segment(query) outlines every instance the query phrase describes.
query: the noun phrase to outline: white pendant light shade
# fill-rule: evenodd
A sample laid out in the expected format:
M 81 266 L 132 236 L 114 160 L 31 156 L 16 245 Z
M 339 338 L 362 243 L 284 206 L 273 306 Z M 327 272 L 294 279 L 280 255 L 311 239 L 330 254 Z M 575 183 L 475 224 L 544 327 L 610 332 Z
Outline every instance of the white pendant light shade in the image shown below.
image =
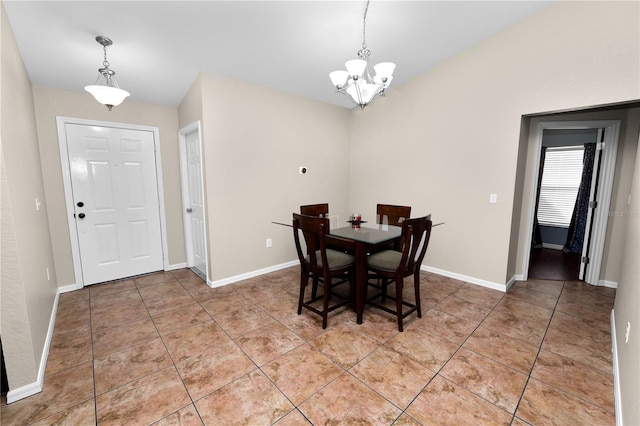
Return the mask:
M 84 88 L 87 92 L 91 93 L 96 100 L 100 103 L 107 106 L 107 107 L 112 106 L 111 107 L 120 105 L 126 97 L 130 96 L 130 93 L 124 90 L 119 88 L 102 85 L 89 85 Z
M 396 65 L 390 62 L 385 62 L 379 63 L 373 67 L 376 74 L 372 77 L 368 68 L 368 58 L 372 53 L 367 47 L 365 35 L 366 23 L 366 18 L 370 0 L 366 0 L 366 4 L 363 17 L 363 34 L 362 49 L 357 52 L 358 58 L 350 60 L 345 63 L 346 71 L 342 70 L 330 72 L 329 76 L 338 93 L 343 94 L 362 109 L 376 97 L 380 95 L 384 95 L 386 89 L 390 86 Z
M 356 77 L 361 77 L 367 65 L 367 61 L 360 59 L 354 59 L 346 62 L 345 64 L 347 71 L 350 76 Z
M 329 74 L 329 78 L 331 79 L 333 85 L 338 88 L 344 86 L 347 81 L 349 77 L 349 73 L 347 71 L 343 70 L 336 70 L 338 71 L 334 71 Z
M 376 75 L 382 78 L 387 78 L 392 77 L 393 73 L 394 70 L 396 66 L 394 63 L 388 62 L 383 62 L 375 65 L 374 68 Z
M 106 106 L 111 111 L 112 107 L 121 104 L 126 97 L 130 96 L 130 93 L 122 89 L 120 89 L 115 78 L 115 71 L 109 68 L 110 65 L 107 59 L 106 47 L 113 44 L 109 38 L 102 36 L 97 36 L 95 40 L 103 46 L 104 56 L 103 67 L 98 69 L 99 75 L 94 85 L 85 86 L 85 90 L 93 95 L 98 102 Z

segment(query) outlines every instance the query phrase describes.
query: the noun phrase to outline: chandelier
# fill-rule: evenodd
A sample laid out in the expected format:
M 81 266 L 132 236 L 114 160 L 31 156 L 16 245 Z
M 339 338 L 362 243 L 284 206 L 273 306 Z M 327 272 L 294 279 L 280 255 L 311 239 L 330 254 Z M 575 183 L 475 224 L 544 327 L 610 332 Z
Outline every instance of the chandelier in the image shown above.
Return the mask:
M 111 111 L 112 107 L 121 104 L 126 97 L 130 95 L 127 91 L 120 89 L 115 78 L 115 71 L 109 68 L 109 63 L 107 59 L 106 47 L 114 44 L 109 38 L 102 36 L 97 36 L 96 41 L 103 46 L 104 55 L 103 68 L 98 69 L 99 75 L 94 85 L 89 85 L 84 88 L 87 92 L 91 93 L 98 102 L 106 106 Z
M 385 89 L 389 87 L 393 78 L 393 72 L 396 66 L 394 63 L 388 62 L 379 63 L 373 67 L 376 74 L 371 78 L 368 68 L 368 58 L 372 52 L 367 48 L 366 39 L 366 18 L 369 5 L 369 0 L 367 0 L 363 18 L 363 41 L 360 49 L 357 53 L 359 59 L 354 59 L 350 60 L 345 63 L 346 70 L 340 70 L 334 71 L 329 74 L 331 81 L 339 93 L 342 93 L 362 109 L 379 95 L 384 94 Z

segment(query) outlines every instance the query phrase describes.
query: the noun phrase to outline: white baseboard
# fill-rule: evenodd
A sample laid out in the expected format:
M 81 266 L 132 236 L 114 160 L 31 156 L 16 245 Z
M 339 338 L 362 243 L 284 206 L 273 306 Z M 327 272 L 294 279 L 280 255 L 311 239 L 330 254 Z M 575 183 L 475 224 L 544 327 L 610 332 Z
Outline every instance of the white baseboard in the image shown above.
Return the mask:
M 471 277 L 448 271 L 424 265 L 422 265 L 421 270 L 444 276 L 488 288 L 504 292 L 506 292 L 508 288 L 511 284 L 501 284 L 488 281 L 477 278 Z
M 258 276 L 268 273 L 287 268 L 292 266 L 299 265 L 299 261 L 296 260 L 288 262 L 266 268 L 230 277 L 219 280 L 214 281 L 208 280 L 207 284 L 212 288 L 218 287 L 237 282 Z
M 65 292 L 76 290 L 76 284 L 57 288 L 57 290 L 52 309 L 46 338 L 39 366 L 37 381 L 8 392 L 6 398 L 8 404 L 33 395 L 42 391 L 48 355 L 52 340 L 60 295 Z
M 183 263 L 168 265 L 165 267 L 165 271 L 169 271 L 181 269 L 186 268 L 188 267 L 186 262 L 183 262 Z
M 563 250 L 564 246 L 563 245 L 547 243 L 544 243 L 542 244 L 543 248 L 547 248 L 557 250 Z
M 614 380 L 614 405 L 616 424 L 618 426 L 623 426 L 622 407 L 620 397 L 620 385 L 618 365 L 618 358 L 617 343 L 615 323 L 615 316 L 613 308 L 610 317 L 612 345 L 613 376 Z
M 617 289 L 618 285 L 618 284 L 619 283 L 610 281 L 604 280 L 599 280 L 598 285 L 610 288 Z

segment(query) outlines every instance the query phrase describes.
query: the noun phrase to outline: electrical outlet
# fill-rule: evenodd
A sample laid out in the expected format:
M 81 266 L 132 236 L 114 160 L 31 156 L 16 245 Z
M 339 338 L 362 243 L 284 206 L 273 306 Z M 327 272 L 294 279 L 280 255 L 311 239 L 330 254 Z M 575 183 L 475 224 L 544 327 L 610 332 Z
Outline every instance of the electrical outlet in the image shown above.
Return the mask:
M 272 246 L 272 240 L 273 239 L 270 238 L 266 239 L 266 246 L 267 248 L 271 248 Z
M 497 203 L 497 194 L 490 194 L 489 201 L 489 202 L 493 204 Z

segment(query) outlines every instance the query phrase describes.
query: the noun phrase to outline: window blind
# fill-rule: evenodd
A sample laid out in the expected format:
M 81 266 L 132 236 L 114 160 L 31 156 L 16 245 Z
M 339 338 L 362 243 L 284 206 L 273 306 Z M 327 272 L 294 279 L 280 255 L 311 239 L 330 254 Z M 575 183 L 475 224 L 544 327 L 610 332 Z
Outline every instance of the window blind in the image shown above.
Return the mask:
M 568 228 L 570 223 L 582 175 L 584 150 L 583 146 L 573 146 L 571 147 L 549 147 L 546 152 L 542 177 L 537 219 L 540 225 Z

